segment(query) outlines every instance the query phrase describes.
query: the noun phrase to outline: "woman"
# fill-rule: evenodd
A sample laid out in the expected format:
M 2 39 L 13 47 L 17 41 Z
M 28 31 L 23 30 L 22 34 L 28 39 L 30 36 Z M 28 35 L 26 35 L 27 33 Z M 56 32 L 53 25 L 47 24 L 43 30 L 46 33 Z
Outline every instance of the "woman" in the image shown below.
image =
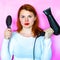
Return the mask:
M 12 33 L 11 29 L 9 29 L 9 28 L 5 30 L 4 37 L 4 39 L 1 52 L 1 56 L 2 60 L 12 60 L 12 56 L 14 55 L 14 60 L 51 60 L 52 53 L 51 48 L 51 42 L 50 37 L 52 33 L 53 35 L 54 30 L 53 32 L 52 28 L 50 28 L 44 31 L 37 25 L 39 25 L 39 21 L 38 16 L 35 10 L 32 6 L 28 4 L 25 4 L 21 6 L 18 12 L 17 27 L 17 31 Z

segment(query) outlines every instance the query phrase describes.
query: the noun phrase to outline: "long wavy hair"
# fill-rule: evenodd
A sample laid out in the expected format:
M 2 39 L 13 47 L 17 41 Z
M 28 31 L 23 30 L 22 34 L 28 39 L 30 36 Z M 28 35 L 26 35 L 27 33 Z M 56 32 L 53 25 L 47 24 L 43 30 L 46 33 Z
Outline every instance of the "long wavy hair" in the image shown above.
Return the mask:
M 34 7 L 28 4 L 25 4 L 21 6 L 18 11 L 17 22 L 17 32 L 20 32 L 22 30 L 22 26 L 19 18 L 20 16 L 21 9 L 22 11 L 23 9 L 29 11 L 33 13 L 36 18 L 36 20 L 35 20 L 33 25 L 32 28 L 32 32 L 34 33 L 34 37 L 38 35 L 42 32 L 44 31 L 39 27 L 39 21 L 37 13 Z

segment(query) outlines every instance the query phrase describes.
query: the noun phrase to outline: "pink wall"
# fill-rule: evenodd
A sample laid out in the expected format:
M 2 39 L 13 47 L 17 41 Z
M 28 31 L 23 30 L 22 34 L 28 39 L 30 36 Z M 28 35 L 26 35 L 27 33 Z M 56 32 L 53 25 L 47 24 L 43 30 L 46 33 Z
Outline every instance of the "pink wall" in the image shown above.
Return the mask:
M 48 21 L 46 17 L 43 13 L 43 10 L 49 7 L 51 7 L 52 13 L 59 25 L 60 25 L 60 0 L 0 0 L 0 50 L 1 52 L 1 47 L 4 35 L 4 31 L 6 28 L 6 24 L 5 23 L 7 15 L 9 15 L 9 13 L 12 17 L 13 21 L 12 25 L 12 29 L 15 30 L 16 28 L 16 22 L 17 16 L 17 12 L 19 8 L 22 4 L 28 3 L 34 6 L 36 9 L 38 13 L 40 21 L 40 24 L 41 28 L 45 29 L 49 27 L 49 25 Z M 52 37 L 52 52 L 53 50 L 52 54 L 53 52 L 52 60 L 60 60 L 60 56 L 59 58 L 60 54 L 60 45 L 59 47 L 60 41 L 60 35 L 57 36 L 53 35 L 52 35 L 51 39 Z M 14 27 L 14 28 L 13 29 L 13 27 Z

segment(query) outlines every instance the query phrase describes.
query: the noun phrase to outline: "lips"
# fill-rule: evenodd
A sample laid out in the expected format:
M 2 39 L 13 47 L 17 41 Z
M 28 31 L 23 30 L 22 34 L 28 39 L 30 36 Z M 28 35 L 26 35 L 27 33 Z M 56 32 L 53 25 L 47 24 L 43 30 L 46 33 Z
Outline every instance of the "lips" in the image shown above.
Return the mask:
M 24 23 L 24 25 L 29 25 L 29 23 Z

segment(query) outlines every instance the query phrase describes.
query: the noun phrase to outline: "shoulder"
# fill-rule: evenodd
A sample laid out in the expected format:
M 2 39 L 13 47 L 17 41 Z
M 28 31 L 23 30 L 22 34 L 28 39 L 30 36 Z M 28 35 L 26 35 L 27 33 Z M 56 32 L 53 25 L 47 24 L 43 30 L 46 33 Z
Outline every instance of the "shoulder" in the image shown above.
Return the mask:
M 19 36 L 18 32 L 12 32 L 12 37 L 10 38 L 18 37 Z
M 51 41 L 51 38 L 49 37 L 47 32 L 43 32 L 36 38 L 41 42 Z
M 10 39 L 10 42 L 15 42 L 17 39 L 19 37 L 17 32 L 12 32 L 12 35 Z
M 52 43 L 51 38 L 47 38 L 44 36 L 39 36 L 37 39 L 38 42 L 43 46 L 51 46 Z
M 37 40 L 41 42 L 45 39 L 45 32 L 41 32 L 43 33 L 39 33 L 41 34 L 37 36 Z

